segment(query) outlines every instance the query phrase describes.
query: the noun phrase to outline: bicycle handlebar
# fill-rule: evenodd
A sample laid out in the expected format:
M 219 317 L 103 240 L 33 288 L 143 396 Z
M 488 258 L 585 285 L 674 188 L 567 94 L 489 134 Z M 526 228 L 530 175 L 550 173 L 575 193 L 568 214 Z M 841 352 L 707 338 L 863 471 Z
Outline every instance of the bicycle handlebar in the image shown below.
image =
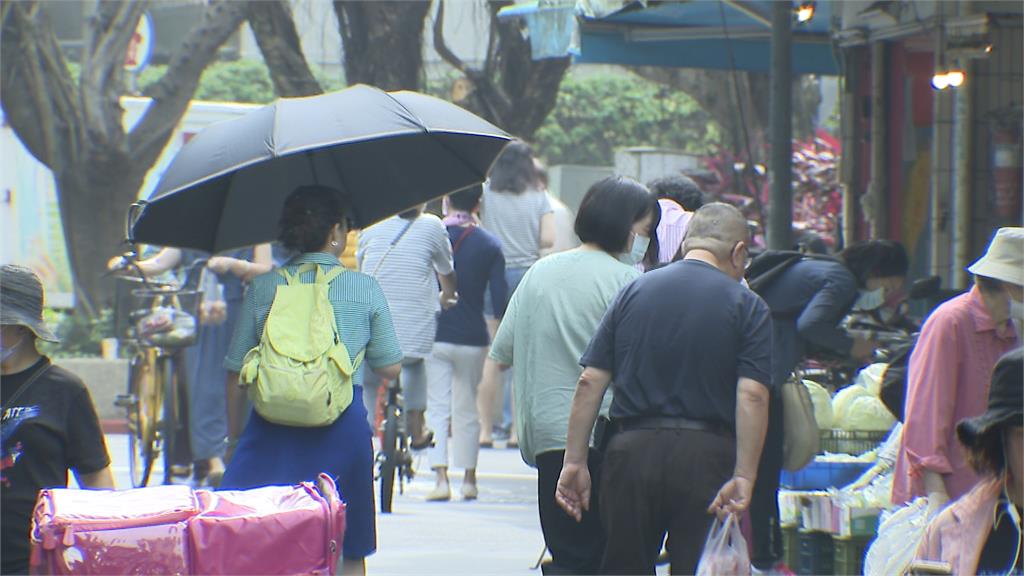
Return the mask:
M 197 289 L 202 270 L 209 261 L 208 257 L 197 259 L 186 267 L 185 281 L 180 285 L 169 282 L 162 282 L 149 279 L 141 267 L 137 252 L 127 252 L 121 256 L 123 265 L 107 272 L 103 276 L 115 275 L 119 272 L 132 269 L 132 276 L 119 275 L 120 278 L 141 282 L 145 288 L 149 290 L 169 292 L 179 292 Z

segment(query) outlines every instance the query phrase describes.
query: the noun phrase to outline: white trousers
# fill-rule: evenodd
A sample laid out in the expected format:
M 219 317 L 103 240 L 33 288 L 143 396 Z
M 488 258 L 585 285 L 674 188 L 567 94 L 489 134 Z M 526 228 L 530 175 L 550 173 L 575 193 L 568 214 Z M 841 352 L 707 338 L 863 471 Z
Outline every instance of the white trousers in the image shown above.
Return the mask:
M 488 348 L 435 342 L 431 356 L 426 359 L 427 377 L 427 417 L 430 427 L 435 433 L 435 444 L 429 451 L 429 461 L 431 468 L 448 467 L 448 433 L 450 425 L 453 448 L 453 466 L 462 469 L 476 469 L 478 459 L 480 426 L 477 409 L 477 390 Z

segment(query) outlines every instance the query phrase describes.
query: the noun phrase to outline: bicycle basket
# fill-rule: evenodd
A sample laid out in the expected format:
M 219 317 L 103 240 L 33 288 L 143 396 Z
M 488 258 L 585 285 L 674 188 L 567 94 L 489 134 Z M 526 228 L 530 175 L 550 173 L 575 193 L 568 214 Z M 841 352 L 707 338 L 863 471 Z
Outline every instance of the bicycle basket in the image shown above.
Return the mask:
M 165 348 L 183 348 L 194 344 L 197 338 L 199 309 L 202 301 L 202 293 L 198 290 L 188 289 L 182 290 L 145 288 L 132 290 L 133 308 L 131 316 L 135 336 L 142 345 Z

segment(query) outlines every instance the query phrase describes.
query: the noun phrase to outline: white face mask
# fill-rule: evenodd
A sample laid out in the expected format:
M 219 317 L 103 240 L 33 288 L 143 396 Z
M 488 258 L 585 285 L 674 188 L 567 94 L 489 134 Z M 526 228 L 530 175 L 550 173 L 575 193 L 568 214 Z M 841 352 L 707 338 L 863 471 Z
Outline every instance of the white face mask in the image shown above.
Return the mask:
M 871 291 L 865 290 L 861 290 L 858 298 L 854 305 L 854 310 L 859 310 L 863 311 L 874 310 L 881 307 L 885 301 L 885 290 L 883 286 Z
M 24 343 L 25 337 L 23 336 L 19 341 L 13 344 L 9 345 L 0 344 L 0 362 L 5 362 L 15 354 L 20 346 Z
M 1010 319 L 1015 320 L 1019 322 L 1024 321 L 1024 302 L 1019 302 L 1010 297 L 1009 302 L 1009 313 Z
M 650 238 L 638 234 L 634 234 L 630 252 L 621 254 L 619 260 L 629 265 L 636 265 L 642 261 L 647 251 L 650 242 Z

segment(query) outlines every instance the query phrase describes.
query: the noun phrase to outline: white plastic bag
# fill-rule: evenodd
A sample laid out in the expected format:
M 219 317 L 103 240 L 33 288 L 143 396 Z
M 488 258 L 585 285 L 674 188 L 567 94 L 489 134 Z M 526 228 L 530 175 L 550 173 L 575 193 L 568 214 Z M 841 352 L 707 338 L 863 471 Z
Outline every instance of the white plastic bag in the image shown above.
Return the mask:
M 747 545 L 742 535 L 738 519 L 731 513 L 723 523 L 716 517 L 709 532 L 696 572 L 696 576 L 723 576 L 727 575 L 748 576 L 752 574 Z
M 887 515 L 883 514 L 878 531 L 878 536 L 866 553 L 864 567 L 864 576 L 888 576 L 904 573 L 912 561 L 923 538 L 928 524 L 937 512 L 929 507 L 927 498 L 920 497 Z

